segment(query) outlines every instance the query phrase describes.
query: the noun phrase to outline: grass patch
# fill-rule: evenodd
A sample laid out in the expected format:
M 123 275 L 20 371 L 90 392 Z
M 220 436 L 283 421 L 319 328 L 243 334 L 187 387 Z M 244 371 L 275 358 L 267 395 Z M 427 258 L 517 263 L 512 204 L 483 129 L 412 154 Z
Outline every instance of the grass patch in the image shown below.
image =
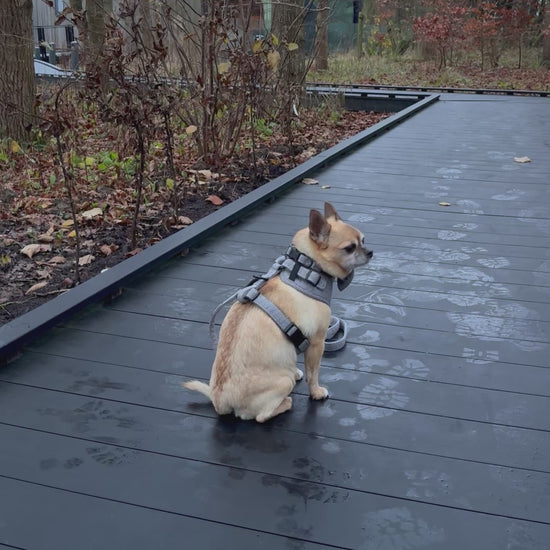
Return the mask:
M 517 89 L 550 91 L 550 69 L 540 66 L 540 51 L 533 49 L 523 51 L 522 68 L 517 68 L 518 59 L 517 50 L 510 49 L 504 52 L 500 59 L 499 67 L 482 70 L 479 62 L 473 54 L 469 56 L 461 55 L 452 66 L 438 69 L 436 62 L 424 60 L 412 53 L 393 58 L 388 56 L 370 55 L 357 59 L 354 53 L 337 54 L 330 57 L 328 71 L 309 71 L 308 82 L 322 82 L 344 84 L 372 84 L 406 86 L 428 86 L 466 88 Z

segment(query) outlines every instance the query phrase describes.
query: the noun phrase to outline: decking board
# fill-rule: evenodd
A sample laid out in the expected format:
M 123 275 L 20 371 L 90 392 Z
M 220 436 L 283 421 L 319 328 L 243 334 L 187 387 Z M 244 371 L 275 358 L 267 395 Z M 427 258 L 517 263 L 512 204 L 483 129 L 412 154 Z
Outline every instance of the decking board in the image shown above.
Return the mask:
M 471 97 L 450 95 L 328 167 L 312 173 L 320 185 L 295 185 L 272 204 L 257 208 L 237 224 L 197 243 L 184 257 L 173 258 L 146 275 L 127 282 L 120 297 L 78 313 L 28 346 L 19 359 L 0 369 L 0 440 L 8 451 L 0 453 L 0 499 L 0 547 L 63 549 L 88 548 L 321 548 L 546 549 L 550 538 L 550 199 L 550 112 L 547 99 Z M 309 209 L 330 200 L 344 218 L 359 227 L 376 254 L 368 268 L 360 269 L 346 293 L 334 292 L 333 310 L 351 325 L 346 349 L 323 357 L 321 379 L 332 395 L 326 403 L 310 402 L 304 382 L 295 387 L 293 410 L 264 425 L 218 417 L 204 397 L 181 389 L 182 382 L 191 378 L 208 379 L 214 354 L 207 330 L 211 309 L 257 273 L 264 272 L 289 243 L 292 234 L 306 223 Z M 516 164 L 513 156 L 530 156 L 532 163 Z

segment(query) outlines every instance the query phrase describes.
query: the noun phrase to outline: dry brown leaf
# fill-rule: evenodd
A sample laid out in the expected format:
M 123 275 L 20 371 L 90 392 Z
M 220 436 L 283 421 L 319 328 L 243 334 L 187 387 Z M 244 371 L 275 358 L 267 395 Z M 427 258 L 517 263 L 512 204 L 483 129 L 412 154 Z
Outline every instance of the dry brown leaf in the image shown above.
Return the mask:
M 46 269 L 38 270 L 37 269 L 36 274 L 39 279 L 47 279 L 51 278 L 51 270 L 46 268 Z
M 212 179 L 213 175 L 213 174 L 210 170 L 206 169 L 202 170 L 198 170 L 198 174 L 200 179 L 204 180 L 208 180 Z
M 517 163 L 527 163 L 531 162 L 531 159 L 529 157 L 525 156 L 521 157 L 514 157 L 514 161 Z
M 68 219 L 64 221 L 63 220 L 62 227 L 69 227 L 75 224 L 73 219 Z
M 44 243 L 50 243 L 54 241 L 54 237 L 51 234 L 46 233 L 39 235 L 37 238 L 38 241 Z
M 225 202 L 222 199 L 216 195 L 209 195 L 205 200 L 212 203 L 214 205 L 219 206 Z
M 178 224 L 181 225 L 186 226 L 191 224 L 194 222 L 189 217 L 185 216 L 178 216 L 177 221 Z
M 64 279 L 61 281 L 60 286 L 62 288 L 69 288 L 73 286 L 74 284 L 73 280 L 70 278 L 68 277 Z
M 31 258 L 36 254 L 42 252 L 47 252 L 51 251 L 51 245 L 47 244 L 39 244 L 36 243 L 27 245 L 20 250 L 21 254 L 25 255 Z
M 32 294 L 33 293 L 45 287 L 48 283 L 45 281 L 43 281 L 32 286 L 26 291 L 26 295 Z
M 107 256 L 111 255 L 113 251 L 109 245 L 103 244 L 105 245 L 100 246 L 100 251 L 106 256 Z
M 94 262 L 95 258 L 92 254 L 88 254 L 79 258 L 78 263 L 79 266 L 82 266 L 89 265 L 93 260 Z
M 144 249 L 137 247 L 139 248 L 136 248 L 126 254 L 126 257 L 131 257 L 137 254 L 143 250 Z
M 61 264 L 65 263 L 66 259 L 62 256 L 53 256 L 48 262 L 48 263 L 53 265 L 57 264 Z
M 318 180 L 311 178 L 304 178 L 302 181 L 303 184 L 308 185 L 316 185 L 320 182 Z
M 103 215 L 103 211 L 100 207 L 96 207 L 81 213 L 82 218 L 87 219 L 85 220 L 90 220 L 96 217 L 102 216 Z

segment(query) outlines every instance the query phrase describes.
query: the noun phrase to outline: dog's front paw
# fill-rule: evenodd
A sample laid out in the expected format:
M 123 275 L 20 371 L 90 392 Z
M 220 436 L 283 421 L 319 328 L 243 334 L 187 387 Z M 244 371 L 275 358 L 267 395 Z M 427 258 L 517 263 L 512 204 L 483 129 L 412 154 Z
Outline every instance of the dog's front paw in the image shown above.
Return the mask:
M 322 400 L 328 398 L 329 394 L 327 389 L 323 387 L 319 386 L 315 387 L 317 388 L 311 388 L 310 391 L 310 397 L 315 400 Z
M 300 381 L 302 380 L 304 375 L 303 371 L 297 368 L 296 371 L 295 375 L 295 379 L 296 381 Z

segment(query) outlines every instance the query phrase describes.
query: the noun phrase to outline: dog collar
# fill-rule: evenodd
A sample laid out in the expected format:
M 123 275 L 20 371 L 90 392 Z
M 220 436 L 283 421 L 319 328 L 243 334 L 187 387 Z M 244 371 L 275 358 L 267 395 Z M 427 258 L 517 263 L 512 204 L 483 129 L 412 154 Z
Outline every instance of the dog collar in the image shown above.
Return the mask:
M 313 259 L 297 250 L 295 247 L 291 246 L 287 251 L 284 259 L 281 264 L 282 268 L 280 274 L 281 281 L 309 297 L 329 305 L 331 300 L 334 278 L 322 270 L 318 264 Z

